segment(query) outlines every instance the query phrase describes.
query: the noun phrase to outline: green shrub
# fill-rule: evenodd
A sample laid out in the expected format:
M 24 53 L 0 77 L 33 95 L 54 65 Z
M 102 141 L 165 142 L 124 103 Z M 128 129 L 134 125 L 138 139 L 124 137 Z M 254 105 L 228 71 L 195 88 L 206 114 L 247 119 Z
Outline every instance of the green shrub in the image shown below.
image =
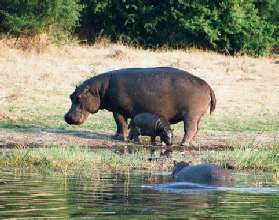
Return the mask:
M 229 54 L 246 53 L 255 56 L 268 54 L 273 46 L 279 45 L 279 0 L 225 0 L 221 1 L 213 0 L 171 0 L 159 1 L 151 0 L 147 1 L 141 0 L 1 0 L 0 7 L 0 33 L 19 36 L 24 35 L 31 36 L 43 32 L 49 33 L 57 39 L 63 39 L 73 32 L 73 28 L 83 38 L 90 41 L 94 41 L 101 36 L 109 38 L 113 41 L 122 41 L 153 48 L 162 46 L 175 47 L 187 47 L 196 46 L 200 48 L 206 48 Z M 80 16 L 80 26 L 77 27 Z
M 279 9 L 279 0 L 271 0 L 265 1 L 259 0 L 255 0 L 255 5 L 259 12 L 260 17 L 263 17 L 272 23 L 275 27 L 275 46 L 279 49 Z
M 5 33 L 9 35 L 20 36 L 32 36 L 38 34 L 42 32 L 46 32 L 59 38 L 67 36 L 70 34 L 77 24 L 79 18 L 80 12 L 82 8 L 78 0 L 1 0 L 0 9 L 0 32 Z
M 158 1 L 126 0 L 82 0 L 82 3 L 86 6 L 82 13 L 81 26 L 79 29 L 86 37 L 92 40 L 101 35 L 108 37 L 115 41 L 119 40 L 138 44 L 149 47 L 155 47 L 164 45 L 174 47 L 195 45 L 199 47 L 212 49 L 231 54 L 242 52 L 257 56 L 266 54 L 276 42 L 275 33 L 275 25 L 265 16 L 260 16 L 254 2 L 250 0 L 226 0 L 222 1 L 200 0 L 174 0 L 162 1 L 158 5 Z

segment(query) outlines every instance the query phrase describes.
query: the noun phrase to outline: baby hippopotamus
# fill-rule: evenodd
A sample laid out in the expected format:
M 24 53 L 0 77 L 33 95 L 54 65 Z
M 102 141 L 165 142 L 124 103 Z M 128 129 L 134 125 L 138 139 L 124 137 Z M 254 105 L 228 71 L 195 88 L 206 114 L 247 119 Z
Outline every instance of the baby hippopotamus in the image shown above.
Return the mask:
M 155 140 L 156 136 L 160 137 L 161 142 L 163 142 L 167 145 L 171 145 L 172 143 L 172 131 L 170 127 L 170 123 L 166 120 L 163 118 L 153 114 L 149 113 L 140 113 L 135 116 L 131 121 L 129 125 L 130 130 L 129 134 L 129 138 L 130 140 L 134 140 L 135 142 L 139 142 L 139 140 L 138 136 L 141 135 L 146 136 L 150 136 L 151 138 L 151 144 L 155 146 Z
M 174 161 L 174 167 L 172 173 L 172 178 L 174 182 L 187 182 L 203 184 L 219 186 L 227 186 L 232 184 L 232 179 L 233 181 L 232 175 L 229 169 L 226 169 L 220 165 L 207 163 L 195 165 L 190 165 L 187 163 L 183 161 L 179 162 Z

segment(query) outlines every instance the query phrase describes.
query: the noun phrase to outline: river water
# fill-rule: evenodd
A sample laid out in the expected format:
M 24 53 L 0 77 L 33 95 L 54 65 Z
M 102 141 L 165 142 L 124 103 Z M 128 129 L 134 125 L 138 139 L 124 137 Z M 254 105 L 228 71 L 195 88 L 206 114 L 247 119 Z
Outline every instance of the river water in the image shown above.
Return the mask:
M 130 172 L 116 172 L 97 169 L 92 172 L 92 178 L 87 178 L 79 176 L 66 177 L 40 174 L 22 170 L 16 171 L 0 170 L 0 219 L 49 219 L 53 218 L 62 219 L 79 219 L 83 218 L 92 219 L 203 219 L 279 219 L 279 187 L 269 174 L 243 173 L 234 173 L 234 187 L 212 188 L 208 189 L 202 188 L 192 188 L 187 185 L 183 187 L 172 187 L 168 173 L 136 171 Z

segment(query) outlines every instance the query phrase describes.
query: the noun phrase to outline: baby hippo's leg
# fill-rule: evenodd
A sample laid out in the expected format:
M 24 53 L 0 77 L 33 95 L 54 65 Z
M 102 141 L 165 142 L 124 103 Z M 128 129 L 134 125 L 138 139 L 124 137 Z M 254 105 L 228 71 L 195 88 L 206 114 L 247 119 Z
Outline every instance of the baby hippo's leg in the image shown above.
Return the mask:
M 154 145 L 152 146 L 156 145 L 156 136 L 151 136 L 151 145 Z
M 133 142 L 139 143 L 139 138 L 140 132 L 139 128 L 136 127 L 133 121 L 131 121 L 130 125 L 130 129 L 129 136 L 128 136 L 130 140 L 135 141 Z
M 133 140 L 134 138 L 134 133 L 132 129 L 130 127 L 129 135 L 128 133 L 128 138 L 129 140 Z
M 141 135 L 140 131 L 141 130 L 137 127 L 135 127 L 133 137 L 134 142 L 138 144 L 140 143 L 139 138 L 140 133 Z

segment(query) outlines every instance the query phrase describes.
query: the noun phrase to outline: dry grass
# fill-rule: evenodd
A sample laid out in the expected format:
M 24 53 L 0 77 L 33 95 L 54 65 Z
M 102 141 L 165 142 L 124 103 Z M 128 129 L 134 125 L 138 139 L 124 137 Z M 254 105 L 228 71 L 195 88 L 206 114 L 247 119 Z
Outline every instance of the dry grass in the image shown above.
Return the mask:
M 96 74 L 115 69 L 129 67 L 139 67 L 172 66 L 186 70 L 205 79 L 215 90 L 217 98 L 217 108 L 213 117 L 217 117 L 231 114 L 245 116 L 261 115 L 268 114 L 275 115 L 279 113 L 279 65 L 275 58 L 258 58 L 226 56 L 210 52 L 195 50 L 145 50 L 118 44 L 112 44 L 106 41 L 101 41 L 92 46 L 65 45 L 60 46 L 49 45 L 39 53 L 35 50 L 26 51 L 8 46 L 5 42 L 1 40 L 0 45 L 0 121 L 18 121 L 27 119 L 32 122 L 37 120 L 43 124 L 45 120 L 52 118 L 55 125 L 59 117 L 60 124 L 64 123 L 62 117 L 69 107 L 68 95 L 73 91 L 75 85 Z M 104 113 L 106 119 L 107 117 L 111 114 Z

